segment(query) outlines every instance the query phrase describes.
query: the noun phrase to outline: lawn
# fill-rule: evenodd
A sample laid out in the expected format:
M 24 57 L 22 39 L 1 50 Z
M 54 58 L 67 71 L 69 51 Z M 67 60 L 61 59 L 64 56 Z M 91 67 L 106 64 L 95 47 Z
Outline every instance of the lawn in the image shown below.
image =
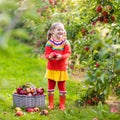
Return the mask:
M 44 78 L 45 71 L 46 67 L 46 60 L 43 58 L 34 56 L 34 51 L 32 47 L 26 45 L 14 40 L 10 40 L 8 44 L 10 44 L 9 45 L 6 51 L 0 51 L 0 102 L 0 120 L 93 120 L 93 118 L 98 118 L 98 120 L 119 120 L 120 116 L 119 114 L 109 112 L 109 107 L 106 105 L 99 104 L 98 106 L 89 106 L 85 107 L 79 106 L 76 105 L 75 102 L 78 98 L 77 94 L 81 87 L 82 88 L 84 84 L 82 82 L 78 82 L 75 80 L 70 78 L 67 82 L 67 93 L 66 110 L 61 112 L 58 108 L 59 102 L 59 92 L 57 88 L 56 86 L 55 95 L 55 109 L 50 111 L 48 115 L 46 116 L 42 116 L 38 113 L 27 113 L 25 112 L 24 116 L 19 117 L 15 116 L 15 112 L 12 101 L 12 95 L 17 87 L 26 83 L 31 83 L 35 85 L 37 87 L 42 87 L 45 89 L 46 99 L 45 104 L 46 102 L 45 108 L 43 109 L 47 109 L 47 103 L 48 105 L 47 96 L 47 79 Z

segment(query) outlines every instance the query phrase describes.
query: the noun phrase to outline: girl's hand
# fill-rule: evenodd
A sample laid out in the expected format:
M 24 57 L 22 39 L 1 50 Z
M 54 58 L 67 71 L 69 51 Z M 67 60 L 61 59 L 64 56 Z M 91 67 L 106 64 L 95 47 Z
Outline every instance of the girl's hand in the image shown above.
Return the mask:
M 57 53 L 56 52 L 52 52 L 51 54 L 50 52 L 49 59 L 53 59 L 52 60 L 57 58 Z
M 62 57 L 62 55 L 61 54 L 57 54 L 56 60 L 60 60 Z

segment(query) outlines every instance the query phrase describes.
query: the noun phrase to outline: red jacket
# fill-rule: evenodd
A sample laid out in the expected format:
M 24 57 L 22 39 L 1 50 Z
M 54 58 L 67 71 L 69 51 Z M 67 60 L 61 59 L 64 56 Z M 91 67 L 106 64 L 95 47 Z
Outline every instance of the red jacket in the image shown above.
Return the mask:
M 67 69 L 68 63 L 68 59 L 71 53 L 71 49 L 70 44 L 68 41 L 69 40 L 65 40 L 62 44 L 63 45 L 60 45 L 56 46 L 53 41 L 49 40 L 46 44 L 45 49 L 45 56 L 47 59 L 48 60 L 47 67 L 48 70 L 54 70 L 65 71 Z M 55 52 L 61 54 L 62 55 L 62 59 L 58 60 L 53 60 L 49 59 L 49 56 L 51 52 Z

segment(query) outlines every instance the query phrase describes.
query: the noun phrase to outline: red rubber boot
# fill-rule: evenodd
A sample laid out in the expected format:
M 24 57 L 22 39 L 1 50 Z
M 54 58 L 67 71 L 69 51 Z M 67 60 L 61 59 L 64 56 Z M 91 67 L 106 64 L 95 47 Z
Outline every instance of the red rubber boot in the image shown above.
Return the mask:
M 49 102 L 48 109 L 54 109 L 54 94 L 51 94 L 49 91 L 48 98 Z
M 65 104 L 66 98 L 65 94 L 61 95 L 60 96 L 60 102 L 59 109 L 61 110 L 65 110 Z

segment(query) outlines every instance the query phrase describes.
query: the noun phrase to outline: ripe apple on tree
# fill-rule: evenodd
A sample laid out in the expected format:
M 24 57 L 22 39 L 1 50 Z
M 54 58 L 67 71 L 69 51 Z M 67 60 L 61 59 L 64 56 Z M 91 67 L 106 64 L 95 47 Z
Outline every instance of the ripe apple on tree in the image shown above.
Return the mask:
M 105 18 L 103 19 L 104 23 L 109 23 L 109 19 L 107 18 Z
M 86 35 L 87 31 L 85 28 L 82 28 L 81 32 L 83 36 Z
M 115 20 L 115 16 L 112 15 L 111 18 L 112 22 L 116 21 Z
M 89 46 L 85 46 L 84 49 L 85 51 L 89 51 L 90 47 L 89 49 Z
M 96 67 L 100 67 L 100 64 L 98 62 L 94 65 L 96 65 Z
M 108 17 L 108 12 L 107 11 L 103 11 L 102 14 L 102 16 L 107 17 Z
M 102 12 L 102 8 L 103 10 L 102 6 L 98 5 L 100 6 L 97 6 L 96 11 L 98 12 Z

